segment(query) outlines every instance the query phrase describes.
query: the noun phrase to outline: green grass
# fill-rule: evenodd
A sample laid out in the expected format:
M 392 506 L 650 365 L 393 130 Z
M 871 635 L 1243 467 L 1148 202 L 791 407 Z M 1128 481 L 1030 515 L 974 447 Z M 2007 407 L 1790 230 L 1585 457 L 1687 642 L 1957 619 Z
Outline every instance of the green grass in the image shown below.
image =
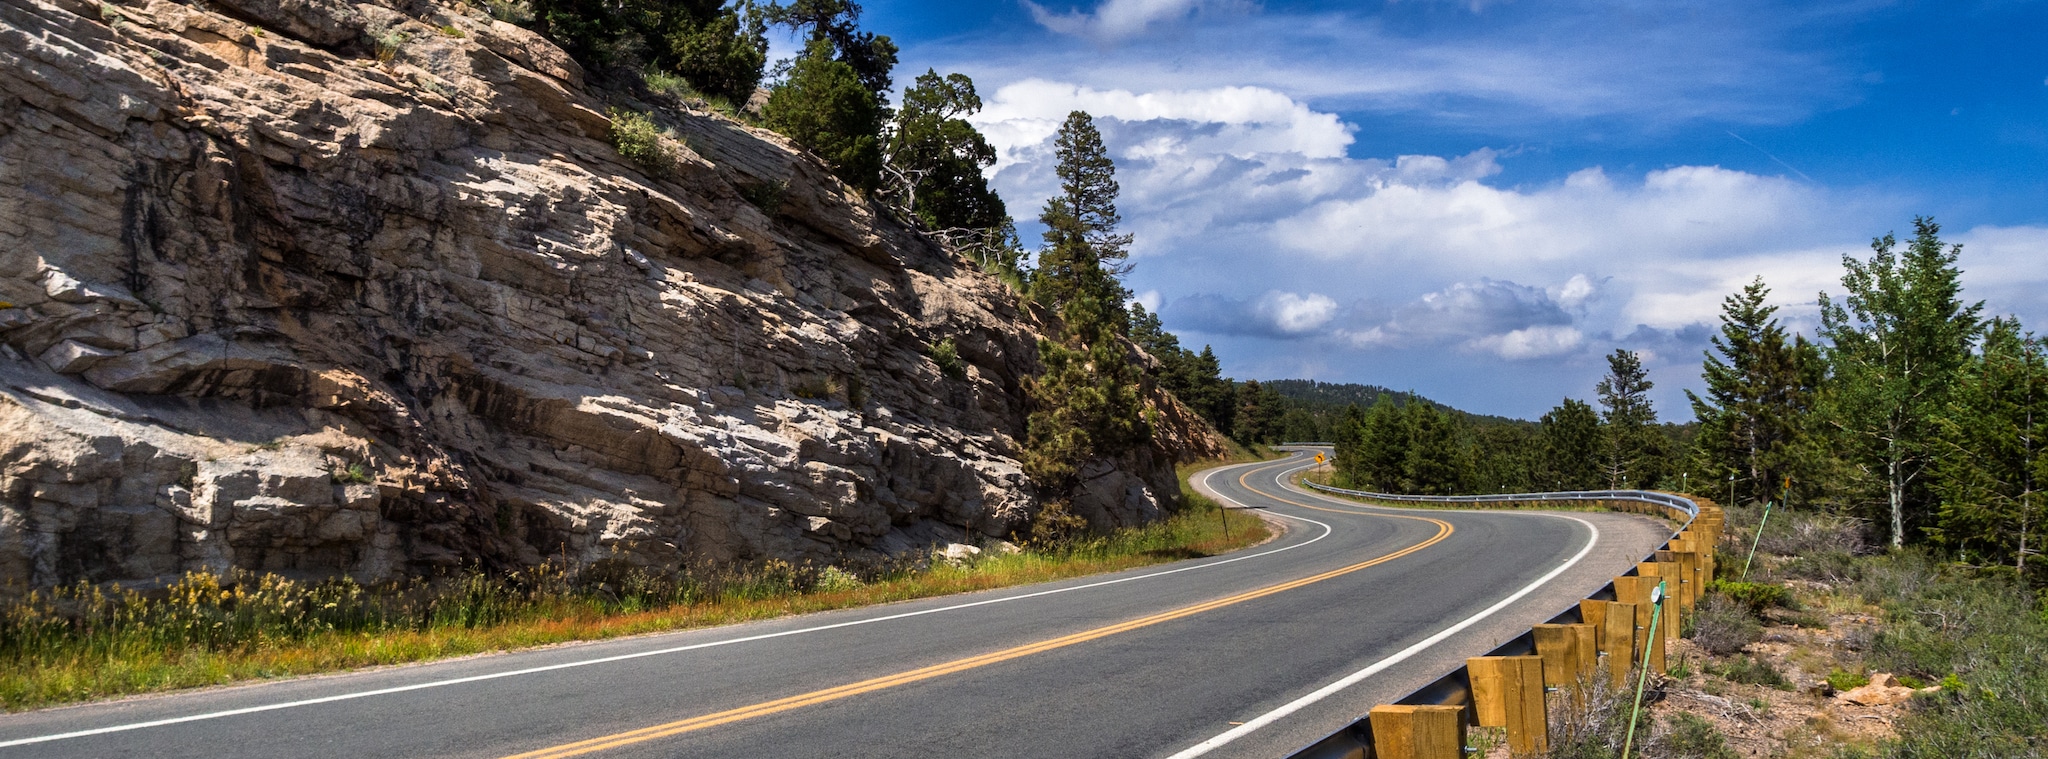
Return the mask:
M 1180 512 L 1152 525 L 1006 554 L 989 551 L 966 563 L 914 560 L 864 567 L 811 566 L 782 563 L 663 573 L 605 561 L 571 572 L 552 564 L 500 575 L 474 571 L 374 588 L 343 579 L 308 584 L 265 573 L 189 574 L 166 590 L 152 593 L 84 584 L 27 594 L 0 603 L 0 705 L 11 711 L 124 695 L 315 673 L 717 625 L 1034 583 L 1214 555 L 1264 541 L 1270 534 L 1259 519 L 1232 515 L 1227 538 L 1217 505 L 1189 491 Z

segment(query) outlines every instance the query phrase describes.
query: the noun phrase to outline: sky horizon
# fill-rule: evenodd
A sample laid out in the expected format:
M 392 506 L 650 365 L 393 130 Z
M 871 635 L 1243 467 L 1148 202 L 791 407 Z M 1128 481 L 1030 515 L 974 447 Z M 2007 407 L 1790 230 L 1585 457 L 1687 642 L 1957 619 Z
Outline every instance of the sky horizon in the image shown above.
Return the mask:
M 901 45 L 897 89 L 928 69 L 971 75 L 986 106 L 973 120 L 1002 155 L 990 174 L 1030 248 L 1037 246 L 1037 211 L 1053 188 L 1051 136 L 1068 110 L 1091 112 L 1118 167 L 1125 230 L 1136 235 L 1128 286 L 1189 347 L 1213 346 L 1229 377 L 1365 383 L 1413 391 L 1471 412 L 1535 419 L 1566 396 L 1588 400 L 1614 348 L 1642 351 L 1661 420 L 1683 422 L 1722 299 L 1761 275 L 1789 328 L 1813 334 L 1818 292 L 1840 293 L 1841 256 L 1868 257 L 1871 237 L 1912 234 L 1914 216 L 1932 216 L 1962 251 L 1966 298 L 2048 333 L 2048 51 L 2044 3 L 1521 2 L 1405 0 L 1381 3 L 1191 0 L 949 3 L 869 2 L 862 23 Z

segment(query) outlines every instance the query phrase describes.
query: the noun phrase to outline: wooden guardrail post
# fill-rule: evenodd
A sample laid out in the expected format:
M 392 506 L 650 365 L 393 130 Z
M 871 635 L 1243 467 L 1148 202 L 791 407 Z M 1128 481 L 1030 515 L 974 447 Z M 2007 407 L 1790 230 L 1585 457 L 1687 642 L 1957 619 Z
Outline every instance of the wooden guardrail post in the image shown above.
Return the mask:
M 1582 623 L 1567 626 L 1575 640 L 1574 644 L 1578 652 L 1578 670 L 1574 676 L 1574 683 L 1581 687 L 1589 686 L 1598 675 L 1598 628 L 1592 624 Z
M 1663 648 L 1660 635 L 1657 641 L 1650 640 L 1649 629 L 1654 609 L 1650 599 L 1657 582 L 1657 577 L 1639 576 L 1615 577 L 1614 583 L 1617 597 L 1634 605 L 1634 644 L 1633 653 L 1636 661 L 1648 661 L 1653 671 L 1660 673 L 1664 672 L 1662 656 Z
M 1668 542 L 1669 560 L 1677 564 L 1677 578 L 1671 590 L 1674 594 L 1682 610 L 1689 611 L 1692 607 L 1692 574 L 1686 566 L 1686 558 L 1694 549 L 1694 543 L 1691 532 L 1681 532 Z M 1660 560 L 1664 560 L 1661 554 L 1666 552 L 1660 552 Z
M 1576 683 L 1580 668 L 1577 634 L 1569 624 L 1536 624 L 1532 628 L 1536 652 L 1543 662 L 1542 679 L 1546 687 L 1561 688 Z
M 1675 553 L 1684 583 L 1681 604 L 1685 612 L 1691 613 L 1704 593 L 1705 587 L 1701 572 L 1701 556 L 1697 550 L 1697 539 L 1687 539 L 1685 543 L 1686 550 Z
M 1542 656 L 1507 656 L 1503 657 L 1475 657 L 1467 659 L 1467 672 L 1471 683 L 1476 719 L 1479 725 L 1507 727 L 1510 751 L 1517 755 L 1538 753 L 1547 750 L 1547 714 L 1544 689 L 1547 668 Z
M 1661 604 L 1663 608 L 1661 620 L 1658 624 L 1660 638 L 1666 641 L 1673 641 L 1680 638 L 1682 615 L 1678 595 L 1682 591 L 1678 583 L 1682 578 L 1682 572 L 1674 554 L 1669 551 L 1657 551 L 1655 561 L 1639 565 L 1639 573 L 1665 582 L 1665 595 Z M 1647 573 L 1642 570 L 1641 566 L 1651 567 Z
M 1585 599 L 1579 602 L 1581 617 L 1595 629 L 1595 665 L 1604 665 L 1610 685 L 1619 686 L 1624 682 L 1633 657 L 1633 606 L 1604 600 Z M 1604 663 L 1599 657 L 1605 657 Z
M 1433 705 L 1381 705 L 1371 708 L 1368 718 L 1372 727 L 1374 756 L 1380 759 L 1462 759 L 1466 739 L 1464 707 Z

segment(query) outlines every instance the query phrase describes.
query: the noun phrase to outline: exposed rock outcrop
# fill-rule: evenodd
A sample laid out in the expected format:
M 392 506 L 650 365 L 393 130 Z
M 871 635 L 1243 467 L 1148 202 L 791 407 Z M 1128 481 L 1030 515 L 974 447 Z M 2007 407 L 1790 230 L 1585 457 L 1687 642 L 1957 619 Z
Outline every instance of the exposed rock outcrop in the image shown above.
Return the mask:
M 1038 508 L 1017 462 L 1024 415 L 1020 381 L 1037 369 L 1035 322 L 993 278 L 876 211 L 779 137 L 708 113 L 666 109 L 671 167 L 653 176 L 610 147 L 608 106 L 654 107 L 588 86 L 577 64 L 541 37 L 463 6 L 332 0 L 125 1 L 0 1 L 0 585 L 153 580 L 191 569 L 242 568 L 377 580 L 468 563 L 500 566 L 613 557 L 649 564 L 837 557 L 1011 531 Z M 1201 423 L 1164 397 L 1157 445 L 1093 467 L 1078 509 L 1101 525 L 1146 521 L 1177 495 L 1170 459 L 1218 452 Z M 941 338 L 955 340 L 966 376 L 949 377 L 924 354 Z

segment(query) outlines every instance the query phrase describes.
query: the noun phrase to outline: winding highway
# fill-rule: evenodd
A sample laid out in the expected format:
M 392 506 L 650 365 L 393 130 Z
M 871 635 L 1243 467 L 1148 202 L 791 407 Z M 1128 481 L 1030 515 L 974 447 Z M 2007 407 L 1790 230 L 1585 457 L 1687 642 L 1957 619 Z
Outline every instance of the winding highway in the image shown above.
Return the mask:
M 1301 491 L 1285 479 L 1311 463 L 1301 451 L 1285 459 L 1207 470 L 1193 484 L 1244 517 L 1249 510 L 1282 527 L 1281 536 L 1265 545 L 1218 557 L 1060 582 L 684 632 L 52 709 L 0 717 L 0 757 L 792 757 L 1276 757 L 1308 743 L 1527 629 L 1604 584 L 1669 536 L 1664 522 L 1628 514 L 1381 509 Z

